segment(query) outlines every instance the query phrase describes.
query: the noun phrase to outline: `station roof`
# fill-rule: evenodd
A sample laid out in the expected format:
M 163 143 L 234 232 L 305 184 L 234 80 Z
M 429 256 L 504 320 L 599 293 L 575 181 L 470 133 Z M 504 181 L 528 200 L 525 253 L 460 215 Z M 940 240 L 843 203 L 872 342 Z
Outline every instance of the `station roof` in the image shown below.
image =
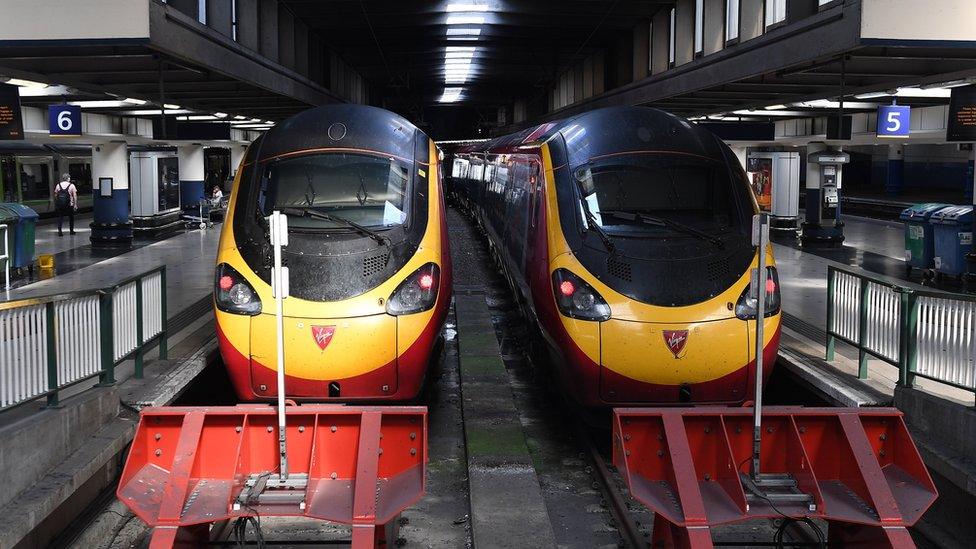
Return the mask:
M 656 34 L 672 8 L 695 4 L 669 0 L 435 0 L 428 2 L 393 0 L 237 0 L 234 25 L 246 30 L 247 22 L 241 15 L 247 7 L 274 5 L 278 28 L 267 27 L 264 12 L 255 12 L 250 33 L 257 42 L 271 40 L 277 47 L 298 51 L 298 36 L 306 36 L 310 54 L 302 63 L 269 52 L 186 12 L 199 4 L 194 0 L 147 0 L 146 35 L 108 40 L 62 40 L 50 26 L 39 25 L 38 40 L 0 40 L 0 76 L 50 82 L 52 90 L 23 98 L 23 105 L 41 107 L 57 101 L 81 101 L 86 110 L 151 117 L 165 103 L 174 115 L 224 118 L 263 127 L 315 105 L 352 100 L 336 60 L 362 78 L 365 101 L 400 113 L 439 139 L 482 137 L 611 105 L 651 105 L 685 117 L 743 121 L 819 116 L 838 109 L 843 98 L 845 112 L 870 111 L 893 100 L 911 106 L 946 105 L 949 85 L 976 83 L 976 40 L 875 39 L 865 35 L 864 0 L 805 3 L 815 7 L 810 13 L 767 28 L 748 40 L 724 42 L 716 52 L 695 56 L 661 72 L 640 71 L 635 49 L 643 46 L 638 30 L 652 24 Z M 602 52 L 601 88 L 553 108 L 552 93 L 562 77 L 579 72 L 580 64 Z M 513 124 L 515 104 L 522 103 L 524 114 Z M 222 4 L 202 1 L 200 7 Z

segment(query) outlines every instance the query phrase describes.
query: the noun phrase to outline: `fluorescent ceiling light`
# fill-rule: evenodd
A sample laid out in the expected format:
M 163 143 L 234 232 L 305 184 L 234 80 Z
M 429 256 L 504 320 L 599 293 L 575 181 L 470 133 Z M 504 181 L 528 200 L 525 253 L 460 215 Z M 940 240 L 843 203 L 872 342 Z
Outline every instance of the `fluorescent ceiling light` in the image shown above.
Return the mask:
M 265 124 L 248 124 L 246 125 L 236 126 L 236 129 L 246 129 L 263 130 L 267 130 L 271 128 L 271 125 Z
M 805 116 L 809 114 L 801 111 L 781 110 L 737 110 L 732 113 L 733 114 L 744 116 L 774 117 L 779 116 L 779 117 L 798 116 Z
M 793 107 L 808 108 L 837 109 L 840 107 L 840 102 L 824 99 L 795 103 L 794 102 Z M 844 102 L 845 109 L 874 109 L 877 105 L 873 103 L 853 102 Z
M 887 91 L 879 91 L 875 92 L 870 92 L 853 96 L 857 99 L 865 100 L 868 99 L 873 99 L 885 97 L 892 95 Z
M 463 89 L 459 87 L 445 87 L 442 95 L 438 101 L 444 103 L 456 102 L 460 99 Z
M 447 5 L 446 12 L 485 12 L 489 10 L 489 6 L 485 4 L 457 3 L 452 3 Z
M 447 36 L 478 36 L 482 33 L 480 28 L 474 28 L 462 27 L 460 28 L 447 28 Z
M 951 90 L 947 88 L 934 88 L 924 89 L 913 87 L 903 87 L 897 89 L 896 96 L 901 97 L 928 98 L 949 98 L 951 95 Z
M 147 103 L 147 101 L 139 99 L 131 98 L 124 98 L 123 101 L 127 103 L 130 103 L 136 105 L 143 105 Z
M 484 15 L 471 15 L 466 14 L 462 15 L 452 15 L 447 18 L 446 23 L 448 25 L 481 25 L 485 23 L 486 19 Z
M 121 114 L 136 116 L 152 116 L 160 114 L 160 109 L 141 109 L 137 110 L 125 111 Z M 192 111 L 184 109 L 177 109 L 175 110 L 167 110 L 165 114 L 188 114 L 192 112 Z
M 234 117 L 235 120 L 246 120 L 247 118 L 239 115 Z
M 74 101 L 67 103 L 70 105 L 86 108 L 114 108 L 130 106 L 133 105 L 124 101 L 114 100 L 88 100 L 84 101 Z
M 468 81 L 466 76 L 460 76 L 458 77 L 452 76 L 445 78 L 445 84 L 464 84 Z
M 225 118 L 229 115 L 227 113 L 217 112 L 213 115 L 219 118 Z
M 763 108 L 766 110 L 780 110 L 788 108 L 786 107 L 788 106 L 781 104 L 777 104 L 779 105 L 770 105 Z
M 182 108 L 178 105 L 169 104 L 165 104 L 164 103 L 163 108 L 169 110 L 169 109 L 178 110 Z
M 272 125 L 276 124 L 272 121 L 265 121 L 266 124 Z
M 445 60 L 456 59 L 467 60 L 471 60 L 474 56 L 474 52 L 445 52 Z
M 68 95 L 72 93 L 67 86 L 56 85 L 58 86 L 38 87 L 18 87 L 19 97 L 38 97 L 51 96 Z
M 449 52 L 454 51 L 463 51 L 474 52 L 477 48 L 473 46 L 448 46 L 444 49 Z
M 211 115 L 190 115 L 192 116 L 180 117 L 187 120 L 192 121 L 205 121 L 216 120 L 216 117 Z
M 48 87 L 48 84 L 29 80 L 14 78 L 9 78 L 6 83 L 17 86 L 26 87 L 31 87 L 44 88 Z

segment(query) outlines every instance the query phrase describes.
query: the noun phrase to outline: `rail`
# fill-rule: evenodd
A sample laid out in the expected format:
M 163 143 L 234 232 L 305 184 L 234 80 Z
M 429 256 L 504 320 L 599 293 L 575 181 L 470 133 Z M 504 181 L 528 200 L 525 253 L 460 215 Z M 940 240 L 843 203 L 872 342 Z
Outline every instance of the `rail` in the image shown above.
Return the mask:
M 827 283 L 827 328 L 826 359 L 834 360 L 836 340 L 848 343 L 857 349 L 859 354 L 858 378 L 867 378 L 867 361 L 872 356 L 899 368 L 898 385 L 914 387 L 916 376 L 976 393 L 976 297 L 972 296 L 902 286 L 892 281 L 857 270 L 828 266 Z
M 160 267 L 126 279 L 106 288 L 17 300 L 0 303 L 0 411 L 46 396 L 48 406 L 58 406 L 60 390 L 98 376 L 100 385 L 112 385 L 115 381 L 115 367 L 133 357 L 136 377 L 143 377 L 143 360 L 145 352 L 158 343 L 160 359 L 167 357 L 166 306 L 166 268 Z

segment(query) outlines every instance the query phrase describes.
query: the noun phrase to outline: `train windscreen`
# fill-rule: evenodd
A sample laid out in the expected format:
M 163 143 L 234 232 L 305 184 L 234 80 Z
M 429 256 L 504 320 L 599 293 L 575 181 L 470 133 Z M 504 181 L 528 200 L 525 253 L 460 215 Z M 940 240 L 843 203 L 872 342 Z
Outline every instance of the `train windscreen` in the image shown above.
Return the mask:
M 257 204 L 262 216 L 269 216 L 273 210 L 302 210 L 325 215 L 319 216 L 290 216 L 289 225 L 291 229 L 348 229 L 343 220 L 373 229 L 384 229 L 404 224 L 409 217 L 410 197 L 409 189 L 410 183 L 409 171 L 406 164 L 391 157 L 363 154 L 339 153 L 325 153 L 281 159 L 268 164 L 261 180 Z
M 596 222 L 607 234 L 624 237 L 645 237 L 668 236 L 677 233 L 695 234 L 746 233 L 751 215 L 750 203 L 743 186 L 734 183 L 724 162 L 696 155 L 667 153 L 634 153 L 597 158 L 575 169 L 573 174 L 582 198 L 580 215 L 583 223 Z

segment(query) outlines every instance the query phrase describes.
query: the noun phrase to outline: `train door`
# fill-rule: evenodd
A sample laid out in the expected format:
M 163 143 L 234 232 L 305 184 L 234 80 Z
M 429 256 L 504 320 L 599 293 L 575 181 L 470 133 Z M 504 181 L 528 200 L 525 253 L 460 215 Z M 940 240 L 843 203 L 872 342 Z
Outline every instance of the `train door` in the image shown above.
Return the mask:
M 18 157 L 17 161 L 19 178 L 20 202 L 38 212 L 48 212 L 53 210 L 51 201 L 53 186 L 53 160 L 49 157 Z
M 5 202 L 19 202 L 18 183 L 18 179 L 15 158 L 6 156 L 0 158 L 0 201 Z
M 217 147 L 209 147 L 204 150 L 205 178 L 205 196 L 210 197 L 215 186 L 218 187 L 224 192 L 229 192 L 229 186 L 227 183 L 230 179 L 230 150 L 225 148 Z
M 67 163 L 67 171 L 76 187 L 78 204 L 79 209 L 92 207 L 93 200 L 92 196 L 93 192 L 93 187 L 91 161 L 87 159 L 75 157 L 66 157 L 63 161 Z

